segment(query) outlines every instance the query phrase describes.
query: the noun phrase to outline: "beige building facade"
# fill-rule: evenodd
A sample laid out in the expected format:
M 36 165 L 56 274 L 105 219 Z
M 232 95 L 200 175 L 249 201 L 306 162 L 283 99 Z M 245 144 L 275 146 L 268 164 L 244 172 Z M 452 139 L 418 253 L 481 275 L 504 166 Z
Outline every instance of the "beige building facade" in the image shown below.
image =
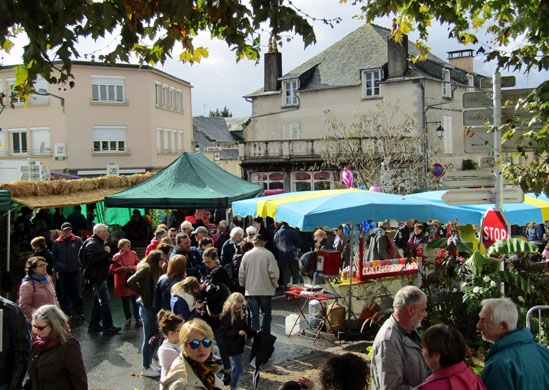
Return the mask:
M 158 170 L 168 165 L 184 151 L 194 151 L 190 83 L 147 66 L 127 65 L 109 66 L 91 62 L 74 62 L 72 70 L 76 84 L 73 89 L 50 85 L 40 78 L 34 86 L 38 94 L 31 95 L 27 106 L 21 101 L 16 101 L 14 110 L 7 106 L 0 115 L 0 165 L 7 160 L 31 160 L 40 162 L 51 171 L 84 177 L 97 176 L 107 173 L 107 167 L 117 169 L 120 174 L 127 174 Z M 0 70 L 0 90 L 9 96 L 15 75 L 12 67 L 7 66 Z
M 413 63 L 410 59 L 418 53 L 406 37 L 401 45 L 390 38 L 390 30 L 374 25 L 364 25 L 324 51 L 286 74 L 282 73 L 283 54 L 272 48 L 265 56 L 265 80 L 263 88 L 246 96 L 252 103 L 252 113 L 250 123 L 244 133 L 245 142 L 240 145 L 240 157 L 244 178 L 257 183 L 262 183 L 266 189 L 292 191 L 334 188 L 343 167 L 319 168 L 322 163 L 321 155 L 324 145 L 322 138 L 328 135 L 328 122 L 333 119 L 350 125 L 359 113 L 372 112 L 381 100 L 399 104 L 403 112 L 412 117 L 415 125 L 412 137 L 427 136 L 420 149 L 412 152 L 423 154 L 425 171 L 429 172 L 435 163 L 440 164 L 447 170 L 460 170 L 464 159 L 478 160 L 480 156 L 466 153 L 464 130 L 462 119 L 462 96 L 464 92 L 477 90 L 482 76 L 473 72 L 472 68 L 464 69 L 432 55 L 425 61 Z M 473 56 L 459 56 L 460 66 L 468 60 L 472 64 Z M 440 125 L 444 130 L 440 138 L 436 130 Z M 384 183 L 380 176 L 378 184 Z

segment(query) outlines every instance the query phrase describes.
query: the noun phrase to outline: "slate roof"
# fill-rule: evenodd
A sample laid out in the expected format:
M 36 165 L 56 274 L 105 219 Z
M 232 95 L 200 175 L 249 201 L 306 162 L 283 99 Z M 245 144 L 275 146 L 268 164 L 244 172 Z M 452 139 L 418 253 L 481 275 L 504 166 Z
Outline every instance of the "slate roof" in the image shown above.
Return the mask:
M 386 68 L 388 60 L 387 40 L 390 35 L 390 30 L 386 28 L 372 24 L 368 25 L 365 24 L 349 34 L 323 51 L 287 73 L 280 78 L 283 79 L 300 78 L 300 91 L 308 91 L 361 85 L 361 80 L 360 70 L 371 68 Z M 447 62 L 430 53 L 428 60 L 414 64 L 409 61 L 407 77 L 424 77 L 442 80 L 442 66 L 450 68 L 452 81 L 467 85 L 467 72 L 454 67 Z M 410 57 L 414 57 L 419 54 L 413 41 L 409 40 L 408 45 L 408 52 Z M 264 92 L 262 88 L 247 96 L 260 95 Z
M 197 131 L 203 133 L 202 135 L 211 142 L 224 143 L 238 143 L 240 139 L 230 132 L 227 122 L 225 117 L 211 117 L 197 116 L 193 118 L 193 136 Z

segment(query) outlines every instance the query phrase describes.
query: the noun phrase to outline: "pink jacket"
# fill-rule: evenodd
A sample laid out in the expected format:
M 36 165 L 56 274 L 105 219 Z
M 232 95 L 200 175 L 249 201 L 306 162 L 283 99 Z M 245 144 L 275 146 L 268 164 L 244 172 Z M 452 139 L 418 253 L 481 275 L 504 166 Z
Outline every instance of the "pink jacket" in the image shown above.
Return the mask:
M 421 390 L 486 390 L 486 389 L 480 378 L 463 361 L 459 363 L 445 368 L 438 369 L 425 380 L 418 388 Z
M 48 284 L 43 284 L 36 280 L 30 279 L 23 282 L 20 287 L 19 292 L 19 305 L 25 316 L 28 323 L 32 323 L 32 316 L 35 310 L 45 304 L 54 304 L 59 306 L 54 287 L 52 277 L 47 275 Z

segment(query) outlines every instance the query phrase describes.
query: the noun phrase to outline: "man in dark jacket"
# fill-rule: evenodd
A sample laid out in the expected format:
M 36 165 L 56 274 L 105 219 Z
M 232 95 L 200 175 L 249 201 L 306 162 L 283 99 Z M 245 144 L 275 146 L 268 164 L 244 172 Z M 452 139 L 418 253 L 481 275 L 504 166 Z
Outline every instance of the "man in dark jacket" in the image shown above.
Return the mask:
M 415 220 L 409 218 L 403 226 L 398 229 L 393 241 L 401 253 L 402 256 L 407 257 L 410 255 L 408 242 L 411 236 L 414 232 L 414 228 Z
M 291 228 L 286 222 L 282 222 L 282 226 L 276 232 L 273 240 L 281 275 L 284 288 L 287 289 L 291 277 L 292 283 L 297 284 L 299 283 L 299 274 L 298 251 L 301 246 L 301 239 L 297 231 Z
M 27 361 L 30 350 L 30 338 L 25 317 L 20 308 L 13 302 L 0 296 L 0 317 L 2 320 L 2 331 L 0 334 L 0 390 L 18 390 L 22 388 L 22 382 L 25 376 L 27 368 Z
M 204 266 L 202 263 L 202 256 L 196 247 L 191 247 L 191 240 L 189 235 L 185 233 L 178 233 L 176 237 L 177 245 L 173 249 L 170 255 L 170 258 L 177 254 L 183 254 L 187 259 L 187 276 L 192 276 L 199 277 L 199 272 Z
M 102 224 L 96 224 L 93 229 L 93 235 L 84 244 L 80 256 L 80 260 L 85 263 L 85 273 L 84 277 L 89 281 L 93 288 L 94 299 L 88 331 L 93 332 L 103 331 L 103 335 L 113 335 L 118 333 L 122 327 L 114 327 L 110 305 L 110 297 L 107 282 L 109 268 L 112 261 L 110 251 L 110 247 L 106 245 L 106 239 L 108 235 L 108 229 L 106 225 Z
M 77 315 L 81 320 L 85 320 L 82 293 L 82 286 L 81 265 L 78 257 L 79 251 L 83 243 L 80 237 L 76 236 L 72 233 L 72 225 L 66 222 L 61 225 L 62 234 L 58 239 L 54 241 L 52 248 L 52 253 L 54 261 L 54 269 L 58 282 L 58 298 L 62 309 L 66 315 L 70 317 L 73 312 L 73 305 Z

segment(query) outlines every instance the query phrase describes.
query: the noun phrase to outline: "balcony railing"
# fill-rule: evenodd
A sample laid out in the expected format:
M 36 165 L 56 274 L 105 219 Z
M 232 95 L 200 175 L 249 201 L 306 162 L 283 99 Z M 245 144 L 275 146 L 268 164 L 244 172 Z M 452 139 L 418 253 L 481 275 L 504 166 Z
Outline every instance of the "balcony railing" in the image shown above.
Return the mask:
M 314 157 L 319 157 L 321 152 L 325 149 L 324 141 L 317 139 L 313 140 L 284 140 L 247 142 L 239 145 L 239 155 L 241 160 L 252 160 L 256 159 L 267 160 L 297 160 Z

